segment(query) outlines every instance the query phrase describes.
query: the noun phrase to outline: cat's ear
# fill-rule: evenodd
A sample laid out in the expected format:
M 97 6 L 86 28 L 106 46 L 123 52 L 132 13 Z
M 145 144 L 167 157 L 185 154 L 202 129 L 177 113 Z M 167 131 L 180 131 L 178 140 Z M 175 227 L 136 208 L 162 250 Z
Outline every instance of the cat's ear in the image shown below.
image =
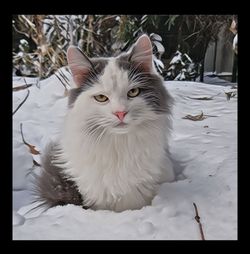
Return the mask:
M 75 84 L 79 87 L 84 84 L 91 70 L 92 66 L 92 64 L 88 57 L 78 48 L 75 46 L 70 46 L 67 51 L 67 58 L 68 64 L 72 73 Z
M 136 42 L 131 51 L 130 56 L 130 61 L 136 63 L 136 66 L 140 66 L 143 70 L 144 71 L 149 72 L 152 70 L 153 66 L 153 55 L 152 46 L 151 42 L 149 38 L 146 34 L 144 34 L 138 38 Z

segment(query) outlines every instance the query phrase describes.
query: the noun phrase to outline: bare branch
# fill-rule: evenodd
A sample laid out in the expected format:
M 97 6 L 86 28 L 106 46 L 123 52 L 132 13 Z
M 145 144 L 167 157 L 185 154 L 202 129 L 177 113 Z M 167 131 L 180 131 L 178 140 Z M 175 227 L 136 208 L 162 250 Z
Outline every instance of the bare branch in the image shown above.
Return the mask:
M 29 38 L 30 37 L 29 34 L 26 33 L 20 30 L 14 25 L 13 26 L 14 30 L 18 33 L 22 34 L 28 37 Z
M 56 72 L 55 75 L 59 80 L 64 87 L 66 89 L 67 89 L 65 84 L 62 80 L 58 75 Z
M 16 91 L 23 90 L 33 85 L 34 84 L 26 84 L 28 85 L 24 85 L 13 87 L 13 91 Z
M 25 145 L 29 147 L 29 150 L 31 154 L 35 155 L 39 155 L 40 153 L 39 151 L 34 148 L 36 147 L 26 142 L 24 138 L 22 127 L 22 123 L 20 123 L 20 128 L 22 140 Z M 41 166 L 37 161 L 36 162 L 34 158 L 33 157 L 33 162 L 35 166 Z
M 14 111 L 13 114 L 13 116 L 24 103 L 27 99 L 30 93 L 29 89 L 26 96 L 24 99 Z
M 117 15 L 110 15 L 112 16 L 108 16 L 102 19 L 101 22 L 102 23 L 107 20 L 109 19 L 113 19 L 117 17 Z
M 70 41 L 70 45 L 75 45 L 75 42 L 73 34 L 73 22 L 71 16 L 69 18 L 69 29 Z
M 199 225 L 200 235 L 201 233 L 201 239 L 204 240 L 205 240 L 204 233 L 203 234 L 202 224 L 200 222 L 200 217 L 199 216 L 197 207 L 195 203 L 193 203 L 195 209 L 195 213 L 196 213 L 195 219 Z
M 198 31 L 193 33 L 182 40 L 184 41 L 188 39 L 196 34 L 200 33 L 202 30 L 202 29 Z
M 28 144 L 25 140 L 23 135 L 22 124 L 21 122 L 20 124 L 20 128 L 22 140 L 25 145 L 29 145 Z
M 28 23 L 29 27 L 31 27 L 36 33 L 35 24 L 32 23 L 25 15 L 21 15 L 22 18 Z
M 38 81 L 36 83 L 32 83 L 28 84 L 27 83 L 25 78 L 23 78 L 23 79 L 25 83 L 25 85 L 24 85 L 13 87 L 13 91 L 16 91 L 23 90 L 30 87 L 35 84 L 37 85 Z
M 70 83 L 68 78 L 63 72 L 61 69 L 58 69 L 58 72 L 60 76 L 64 79 L 65 83 L 69 85 L 70 87 Z

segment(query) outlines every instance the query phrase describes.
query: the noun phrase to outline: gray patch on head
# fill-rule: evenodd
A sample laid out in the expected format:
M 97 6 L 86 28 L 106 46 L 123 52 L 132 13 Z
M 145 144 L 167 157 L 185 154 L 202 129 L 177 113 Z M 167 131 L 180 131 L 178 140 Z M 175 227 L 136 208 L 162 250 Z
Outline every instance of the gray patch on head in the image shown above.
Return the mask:
M 68 106 L 71 107 L 72 107 L 74 103 L 78 97 L 83 91 L 87 90 L 90 86 L 84 85 L 83 87 L 75 88 L 73 88 L 69 90 L 68 99 Z
M 136 81 L 140 84 L 142 84 L 137 86 L 142 90 L 139 95 L 145 100 L 148 105 L 152 107 L 153 111 L 157 113 L 167 113 L 171 114 L 171 110 L 173 102 L 173 98 L 172 97 L 164 86 L 162 78 L 158 74 L 150 73 L 144 73 L 140 66 L 136 66 L 129 60 L 130 54 L 124 54 L 119 57 L 116 62 L 119 67 L 123 69 L 128 71 L 129 75 L 128 79 L 132 82 L 136 76 Z
M 76 205 L 83 206 L 83 199 L 74 181 L 73 182 L 65 172 L 65 168 L 63 166 L 64 163 L 62 161 L 62 166 L 58 165 L 54 165 L 53 162 L 61 152 L 57 144 L 51 143 L 46 149 L 45 154 L 42 159 L 42 170 L 41 175 L 35 175 L 35 187 L 34 191 L 35 201 L 38 201 L 42 204 L 38 207 L 43 206 L 47 208 L 53 207 L 59 205 L 63 205 L 72 204 Z
M 173 102 L 173 98 L 172 97 L 164 86 L 162 80 L 158 75 L 154 74 L 150 74 L 144 75 L 142 73 L 141 81 L 142 79 L 142 85 L 140 86 L 141 92 L 139 96 L 140 96 L 145 100 L 148 105 L 152 107 L 153 111 L 160 114 L 162 113 L 166 113 L 171 114 L 171 111 Z
M 123 54 L 119 56 L 120 57 L 116 59 L 116 62 L 119 68 L 126 70 L 130 70 L 132 66 L 131 67 L 131 62 L 129 61 L 130 59 L 130 55 L 128 54 Z
M 101 74 L 108 63 L 108 59 L 106 58 L 92 58 L 91 61 L 94 67 L 94 71 L 95 70 L 97 75 Z
M 72 107 L 74 103 L 80 94 L 85 91 L 92 87 L 95 84 L 99 77 L 104 71 L 106 64 L 107 66 L 108 60 L 104 58 L 92 58 L 91 61 L 93 68 L 90 72 L 86 80 L 82 86 L 81 87 L 73 88 L 69 91 L 68 102 L 68 106 L 71 107 Z

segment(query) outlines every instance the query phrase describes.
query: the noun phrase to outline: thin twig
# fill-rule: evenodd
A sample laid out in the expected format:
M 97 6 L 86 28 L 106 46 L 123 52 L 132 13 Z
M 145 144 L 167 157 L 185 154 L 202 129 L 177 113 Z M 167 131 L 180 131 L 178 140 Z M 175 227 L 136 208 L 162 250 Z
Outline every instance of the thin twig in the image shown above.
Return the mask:
M 25 140 L 23 135 L 22 124 L 21 122 L 20 124 L 20 128 L 22 140 L 25 145 L 29 145 L 28 144 Z
M 64 80 L 67 85 L 70 85 L 68 77 L 65 75 L 61 69 L 58 69 L 58 72 L 59 74 Z
M 25 85 L 24 85 L 13 87 L 13 91 L 17 91 L 25 89 L 32 86 L 34 83 L 28 84 L 27 83 L 25 78 L 23 78 L 23 79 L 25 83 Z
M 27 23 L 29 24 L 29 28 L 30 27 L 36 32 L 37 32 L 35 24 L 32 23 L 25 15 L 21 15 L 21 16 L 26 22 Z
M 196 34 L 200 33 L 201 31 L 202 30 L 195 32 L 192 34 L 183 39 L 183 41 L 184 41 Z
M 67 89 L 65 84 L 62 80 L 58 75 L 56 72 L 55 75 L 59 80 L 64 87 L 66 89 Z
M 13 114 L 13 116 L 24 103 L 27 99 L 28 97 L 30 92 L 28 88 L 27 92 L 28 90 L 26 97 L 24 99 L 14 111 Z
M 26 84 L 28 85 L 24 85 L 13 87 L 13 89 L 11 90 L 16 91 L 23 90 L 27 88 L 32 86 L 34 84 Z
M 15 25 L 13 25 L 14 30 L 18 33 L 22 34 L 29 38 L 29 34 L 26 33 L 21 31 L 22 30 L 17 29 Z
M 204 116 L 209 117 L 217 117 L 219 116 L 211 115 L 204 114 Z
M 186 96 L 191 99 L 202 100 L 212 100 L 214 97 L 219 95 L 220 94 L 222 93 L 220 91 L 218 94 L 208 97 L 204 96 L 206 97 L 200 97 L 194 98 L 196 97 L 192 97 Z
M 23 143 L 29 147 L 30 151 L 31 154 L 36 155 L 41 153 L 34 148 L 36 147 L 32 145 L 25 141 L 22 128 L 22 123 L 20 123 L 20 127 L 21 135 Z
M 75 39 L 73 35 L 73 22 L 70 14 L 69 21 L 69 29 L 70 41 L 70 45 L 75 45 L 76 44 L 74 39 Z
M 35 149 L 35 146 L 31 145 L 25 141 L 22 128 L 22 123 L 20 123 L 20 130 L 23 143 L 27 146 L 28 146 L 31 154 L 36 155 L 40 154 L 40 152 Z M 33 156 L 33 164 L 36 166 L 41 166 L 34 158 Z
M 58 69 L 59 73 L 61 73 L 61 74 L 64 78 L 66 81 L 71 81 L 69 79 L 64 73 L 61 69 Z
M 212 97 L 200 97 L 194 98 L 196 97 L 191 97 L 187 96 L 187 98 L 197 100 L 212 100 Z
M 202 241 L 203 240 L 205 240 L 204 233 L 203 234 L 202 224 L 200 222 L 200 217 L 199 216 L 197 207 L 195 203 L 193 203 L 193 204 L 195 208 L 195 212 L 196 214 L 195 219 L 199 225 L 199 227 Z

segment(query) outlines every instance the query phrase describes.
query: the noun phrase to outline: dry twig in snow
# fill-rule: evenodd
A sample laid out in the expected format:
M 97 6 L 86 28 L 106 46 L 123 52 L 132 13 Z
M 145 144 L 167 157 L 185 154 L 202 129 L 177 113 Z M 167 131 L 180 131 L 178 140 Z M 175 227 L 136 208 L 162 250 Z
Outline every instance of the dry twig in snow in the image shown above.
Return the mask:
M 218 93 L 218 94 L 208 97 L 209 96 L 199 97 L 191 97 L 187 96 L 188 98 L 198 100 L 211 100 L 216 96 L 220 94 L 221 92 Z
M 27 99 L 29 95 L 30 91 L 28 89 L 27 92 L 28 90 L 26 97 L 24 99 L 14 111 L 13 114 L 13 116 L 24 103 Z
M 28 146 L 31 154 L 36 155 L 40 154 L 41 153 L 34 148 L 36 147 L 26 142 L 24 138 L 22 127 L 22 123 L 20 123 L 20 128 L 22 140 L 24 144 Z M 39 166 L 41 166 L 37 161 L 36 162 L 33 156 L 33 161 L 34 165 Z
M 235 97 L 237 94 L 237 92 L 235 91 L 228 91 L 230 92 L 225 92 L 225 94 L 227 98 L 227 100 L 230 100 L 231 97 Z
M 29 147 L 30 151 L 30 153 L 34 154 L 35 155 L 40 154 L 40 152 L 35 149 L 35 146 L 31 145 L 25 141 L 23 134 L 22 127 L 22 123 L 20 123 L 20 129 L 23 143 Z
M 182 119 L 186 119 L 194 121 L 200 121 L 206 119 L 208 117 L 216 117 L 218 116 L 208 115 L 203 114 L 202 110 L 201 113 L 202 114 L 196 115 L 189 115 L 189 114 L 184 117 L 182 117 Z
M 196 214 L 195 219 L 199 225 L 199 227 L 202 241 L 203 240 L 205 240 L 204 233 L 203 234 L 202 224 L 200 222 L 200 217 L 199 216 L 197 207 L 195 203 L 193 203 L 193 204 L 195 208 L 195 212 Z
M 31 86 L 33 85 L 31 84 L 26 84 L 28 85 L 24 85 L 13 87 L 13 91 L 18 91 L 26 89 Z

